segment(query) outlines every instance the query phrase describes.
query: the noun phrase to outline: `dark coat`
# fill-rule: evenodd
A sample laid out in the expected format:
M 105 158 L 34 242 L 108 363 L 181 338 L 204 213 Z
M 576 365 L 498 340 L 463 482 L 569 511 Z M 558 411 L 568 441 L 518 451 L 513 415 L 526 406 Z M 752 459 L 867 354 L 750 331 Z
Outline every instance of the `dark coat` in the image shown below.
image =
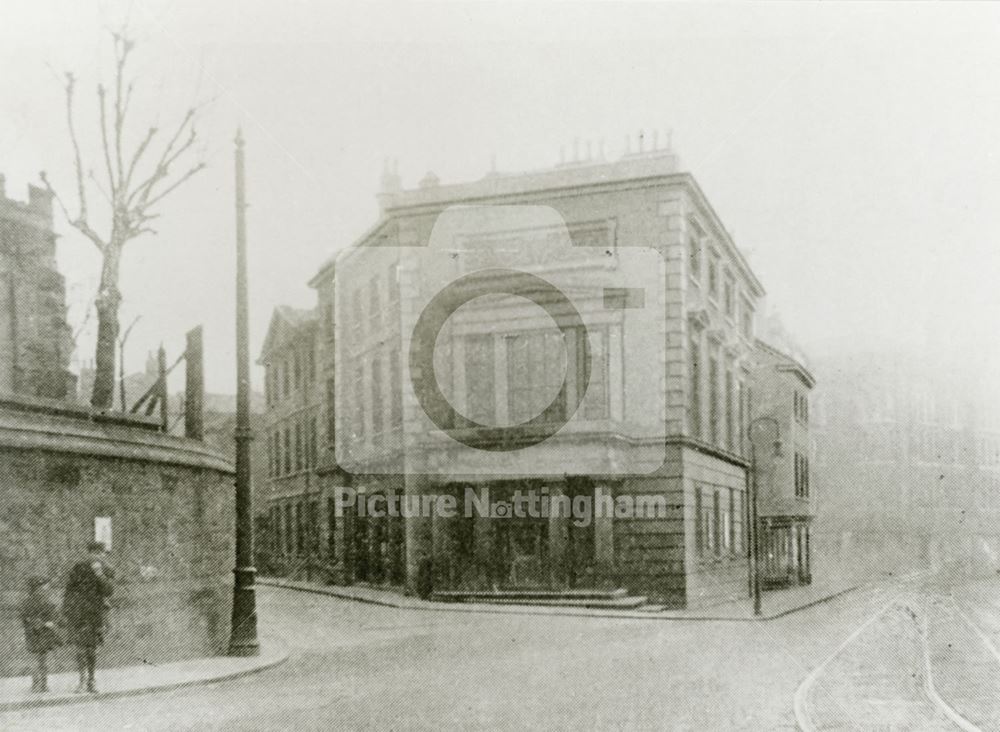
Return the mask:
M 20 616 L 24 628 L 27 650 L 34 654 L 45 654 L 61 644 L 61 640 L 55 627 L 58 617 L 56 606 L 42 591 L 32 590 L 20 606 Z
M 69 641 L 75 645 L 93 647 L 102 643 L 109 597 L 113 591 L 113 571 L 105 567 L 103 577 L 93 569 L 91 561 L 83 561 L 75 565 L 71 570 L 64 594 L 63 611 L 66 621 Z

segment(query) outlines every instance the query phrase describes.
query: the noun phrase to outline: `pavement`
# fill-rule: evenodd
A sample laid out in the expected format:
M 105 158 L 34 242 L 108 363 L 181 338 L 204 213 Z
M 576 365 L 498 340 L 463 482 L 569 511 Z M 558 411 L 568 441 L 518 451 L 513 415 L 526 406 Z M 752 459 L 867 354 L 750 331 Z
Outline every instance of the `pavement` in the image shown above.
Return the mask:
M 262 643 L 259 656 L 243 658 L 231 657 L 214 657 L 159 664 L 152 664 L 104 669 L 99 668 L 97 674 L 98 693 L 75 693 L 79 678 L 76 673 L 50 674 L 48 680 L 49 692 L 31 693 L 31 676 L 0 678 L 0 712 L 37 707 L 101 700 L 176 689 L 192 685 L 205 684 L 242 677 L 277 666 L 288 659 L 288 650 L 283 644 L 270 640 Z
M 755 616 L 750 598 L 690 609 L 670 610 L 657 606 L 629 610 L 528 605 L 474 603 L 468 602 L 456 603 L 424 600 L 403 594 L 399 591 L 362 585 L 338 586 L 279 578 L 261 577 L 256 580 L 262 585 L 319 594 L 362 603 L 402 609 L 453 612 L 500 614 L 519 614 L 600 618 L 621 618 L 659 620 L 746 621 L 773 620 L 833 599 L 859 588 L 862 584 L 854 579 L 834 579 L 809 585 L 764 592 L 761 615 Z

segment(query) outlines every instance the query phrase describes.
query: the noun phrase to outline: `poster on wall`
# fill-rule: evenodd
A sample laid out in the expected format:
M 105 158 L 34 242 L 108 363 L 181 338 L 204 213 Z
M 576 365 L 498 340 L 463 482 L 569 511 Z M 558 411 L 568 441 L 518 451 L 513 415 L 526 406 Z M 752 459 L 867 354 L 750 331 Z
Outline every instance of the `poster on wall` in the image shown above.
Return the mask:
M 111 517 L 101 517 L 99 516 L 94 518 L 94 541 L 98 541 L 103 543 L 107 551 L 112 550 L 112 521 Z

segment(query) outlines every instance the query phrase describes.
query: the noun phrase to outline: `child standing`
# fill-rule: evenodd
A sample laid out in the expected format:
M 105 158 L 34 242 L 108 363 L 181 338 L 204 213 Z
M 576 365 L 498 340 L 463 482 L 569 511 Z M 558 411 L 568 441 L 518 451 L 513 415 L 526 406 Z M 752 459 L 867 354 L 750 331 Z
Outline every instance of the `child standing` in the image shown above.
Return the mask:
M 46 654 L 60 644 L 56 628 L 57 614 L 56 605 L 48 598 L 49 582 L 45 577 L 32 576 L 28 580 L 28 595 L 21 605 L 20 614 L 24 628 L 27 650 L 36 656 L 37 662 L 32 677 L 32 692 L 47 692 L 47 671 Z

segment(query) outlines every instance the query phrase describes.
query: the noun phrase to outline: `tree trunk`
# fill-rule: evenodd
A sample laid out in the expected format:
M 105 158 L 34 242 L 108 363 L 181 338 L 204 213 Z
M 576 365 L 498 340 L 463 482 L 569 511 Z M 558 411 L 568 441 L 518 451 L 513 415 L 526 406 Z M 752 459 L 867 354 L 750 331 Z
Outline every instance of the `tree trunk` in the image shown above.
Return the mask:
M 108 410 L 113 407 L 115 380 L 115 365 L 116 347 L 119 331 L 119 318 L 120 294 L 117 286 L 121 248 L 114 239 L 105 249 L 100 288 L 95 303 L 98 322 L 98 328 L 95 355 L 95 376 L 91 398 L 91 405 L 97 409 Z

